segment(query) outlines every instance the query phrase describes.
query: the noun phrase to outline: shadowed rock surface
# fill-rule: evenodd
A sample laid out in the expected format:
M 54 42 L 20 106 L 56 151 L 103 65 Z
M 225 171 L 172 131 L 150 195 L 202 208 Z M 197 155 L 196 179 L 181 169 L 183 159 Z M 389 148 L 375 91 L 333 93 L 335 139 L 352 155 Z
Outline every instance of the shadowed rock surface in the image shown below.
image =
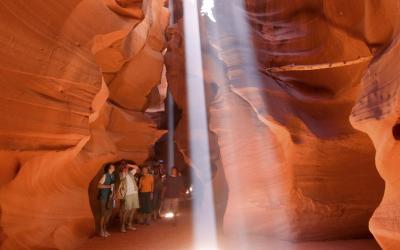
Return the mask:
M 396 0 L 245 0 L 219 0 L 212 10 L 217 22 L 205 14 L 200 19 L 210 152 L 211 161 L 217 218 L 227 237 L 237 238 L 245 247 L 255 238 L 273 237 L 285 240 L 314 241 L 368 237 L 371 232 L 383 249 L 400 249 L 399 172 L 400 83 L 398 62 L 400 53 L 399 19 L 400 7 Z M 142 162 L 148 157 L 151 147 L 165 133 L 146 111 L 163 112 L 166 83 L 181 113 L 175 131 L 175 143 L 187 164 L 191 165 L 189 139 L 201 143 L 208 139 L 188 134 L 188 103 L 186 89 L 185 54 L 184 45 L 182 1 L 174 0 L 174 24 L 167 30 L 169 14 L 162 0 L 78 0 L 40 1 L 4 0 L 0 4 L 0 243 L 4 249 L 40 249 L 47 248 L 72 249 L 81 246 L 93 232 L 92 212 L 98 214 L 97 203 L 93 195 L 99 172 L 103 163 L 124 158 Z
M 146 160 L 151 146 L 164 132 L 157 129 L 153 121 L 144 114 L 148 101 L 147 97 L 151 90 L 160 83 L 163 66 L 164 32 L 168 19 L 168 12 L 161 1 L 137 1 L 122 7 L 112 0 L 103 1 L 91 0 L 73 1 L 3 1 L 0 5 L 1 21 L 0 50 L 1 92 L 0 96 L 1 116 L 0 134 L 1 184 L 0 197 L 2 210 L 1 223 L 6 239 L 2 245 L 6 249 L 45 248 L 70 249 L 76 247 L 92 233 L 93 225 L 87 192 L 89 183 L 105 161 L 127 158 L 140 162 Z

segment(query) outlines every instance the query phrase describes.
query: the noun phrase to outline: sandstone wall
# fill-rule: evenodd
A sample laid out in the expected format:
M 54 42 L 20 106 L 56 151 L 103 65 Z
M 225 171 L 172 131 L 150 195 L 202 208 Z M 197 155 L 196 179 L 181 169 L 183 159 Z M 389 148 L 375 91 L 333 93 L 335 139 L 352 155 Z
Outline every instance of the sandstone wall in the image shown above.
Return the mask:
M 67 249 L 76 247 L 92 233 L 94 228 L 88 195 L 89 183 L 105 161 L 127 158 L 140 162 L 146 159 L 151 145 L 165 132 L 158 130 L 153 121 L 142 112 L 147 108 L 147 96 L 160 82 L 163 65 L 164 31 L 168 22 L 168 13 L 161 0 L 123 1 L 119 4 L 113 0 L 19 1 L 3 1 L 0 5 L 0 68 L 1 74 L 0 83 L 2 90 L 0 94 L 0 148 L 0 195 L 1 217 L 0 223 L 5 239 L 2 246 L 6 249 L 56 248 Z
M 211 108 L 211 129 L 216 132 L 229 189 L 228 205 L 224 220 L 225 230 L 239 236 L 245 231 L 249 235 L 273 235 L 284 239 L 301 240 L 315 240 L 359 237 L 368 236 L 368 221 L 382 196 L 383 184 L 374 166 L 374 148 L 368 137 L 352 128 L 348 118 L 360 89 L 361 77 L 376 49 L 384 45 L 391 35 L 392 27 L 386 14 L 384 5 L 371 1 L 261 1 L 246 1 L 246 6 L 241 6 L 239 1 L 229 2 L 219 1 L 214 8 L 215 23 L 205 15 L 204 23 L 210 59 L 205 61 L 208 82 L 215 82 L 220 90 Z M 252 25 L 246 30 L 243 24 L 248 20 Z
M 352 111 L 351 120 L 353 126 L 369 135 L 373 142 L 376 150 L 375 161 L 379 173 L 385 181 L 385 190 L 383 198 L 378 208 L 374 213 L 370 221 L 370 229 L 381 246 L 385 249 L 396 249 L 400 248 L 400 217 L 399 206 L 400 202 L 399 183 L 400 146 L 399 142 L 400 112 L 400 88 L 399 67 L 398 62 L 400 54 L 400 38 L 399 33 L 400 23 L 399 19 L 400 7 L 397 1 L 384 1 L 386 11 L 390 21 L 394 27 L 393 36 L 388 40 L 388 44 L 377 53 L 375 59 L 366 72 L 362 80 L 362 89 L 359 95 L 357 102 Z
M 382 197 L 383 183 L 376 170 L 374 162 L 374 148 L 369 138 L 363 133 L 356 131 L 349 122 L 349 116 L 360 89 L 361 78 L 373 56 L 385 45 L 392 35 L 393 27 L 386 4 L 373 1 L 254 1 L 248 0 L 243 7 L 240 1 L 216 1 L 211 17 L 206 14 L 202 19 L 202 40 L 205 75 L 205 86 L 208 98 L 207 103 L 212 134 L 216 135 L 221 155 L 217 172 L 224 170 L 229 192 L 227 207 L 224 217 L 225 233 L 265 236 L 271 235 L 286 239 L 305 240 L 338 239 L 369 236 L 368 221 Z M 175 30 L 175 47 L 168 51 L 166 63 L 172 91 L 179 106 L 183 108 L 183 117 L 176 131 L 176 138 L 183 151 L 188 154 L 185 106 L 185 95 L 182 24 L 180 20 Z M 178 1 L 174 1 L 177 13 L 181 9 Z M 215 15 L 216 23 L 211 21 Z M 247 20 L 251 24 L 247 29 Z M 215 179 L 216 186 L 220 180 Z
M 201 27 L 211 151 L 217 214 L 227 233 L 242 236 L 272 236 L 293 240 L 339 239 L 368 236 L 368 221 L 381 200 L 385 181 L 385 192 L 381 203 L 370 221 L 370 229 L 384 249 L 399 249 L 398 177 L 399 88 L 397 60 L 400 52 L 398 26 L 399 4 L 394 0 L 275 0 L 269 1 L 247 0 L 243 6 L 237 1 L 217 1 L 214 10 L 216 23 L 206 16 L 201 18 Z M 94 231 L 88 196 L 88 186 L 106 161 L 124 158 L 142 161 L 147 157 L 149 148 L 162 133 L 144 111 L 149 108 L 149 94 L 158 89 L 163 69 L 164 31 L 168 21 L 168 14 L 161 0 L 134 1 L 94 0 L 37 1 L 7 0 L 0 3 L 0 115 L 0 239 L 5 249 L 50 248 L 75 248 Z M 181 19 L 168 36 L 168 52 L 165 57 L 169 86 L 176 103 L 182 110 L 182 117 L 176 130 L 175 139 L 179 149 L 190 163 L 187 122 L 183 36 Z M 183 16 L 179 6 L 174 10 L 178 20 Z M 96 203 L 92 192 L 92 206 L 96 214 Z

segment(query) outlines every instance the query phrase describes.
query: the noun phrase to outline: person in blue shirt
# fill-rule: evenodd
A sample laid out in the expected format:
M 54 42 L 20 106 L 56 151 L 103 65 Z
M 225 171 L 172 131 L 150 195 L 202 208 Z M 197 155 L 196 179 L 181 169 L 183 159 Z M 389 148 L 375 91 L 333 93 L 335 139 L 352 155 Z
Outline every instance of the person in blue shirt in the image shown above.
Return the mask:
M 112 213 L 113 203 L 113 192 L 115 180 L 114 175 L 115 167 L 113 164 L 109 164 L 104 167 L 104 174 L 100 180 L 98 184 L 99 194 L 100 207 L 101 211 L 100 226 L 100 230 L 99 235 L 102 237 L 109 237 L 110 235 L 107 230 L 107 225 Z

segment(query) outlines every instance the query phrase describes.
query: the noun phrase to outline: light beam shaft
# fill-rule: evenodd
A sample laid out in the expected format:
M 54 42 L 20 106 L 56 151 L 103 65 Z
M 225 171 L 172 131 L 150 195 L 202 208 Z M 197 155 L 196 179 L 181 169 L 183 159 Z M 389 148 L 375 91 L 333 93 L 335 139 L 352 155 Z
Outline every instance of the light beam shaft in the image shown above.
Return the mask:
M 215 215 L 211 174 L 208 133 L 208 126 L 204 85 L 199 22 L 199 12 L 196 0 L 184 0 L 184 27 L 185 41 L 186 63 L 186 73 L 187 95 L 188 111 L 190 156 L 194 167 L 198 172 L 199 178 L 192 177 L 193 184 L 195 188 L 202 188 L 202 197 L 194 196 L 193 203 L 194 249 L 217 249 L 217 241 Z

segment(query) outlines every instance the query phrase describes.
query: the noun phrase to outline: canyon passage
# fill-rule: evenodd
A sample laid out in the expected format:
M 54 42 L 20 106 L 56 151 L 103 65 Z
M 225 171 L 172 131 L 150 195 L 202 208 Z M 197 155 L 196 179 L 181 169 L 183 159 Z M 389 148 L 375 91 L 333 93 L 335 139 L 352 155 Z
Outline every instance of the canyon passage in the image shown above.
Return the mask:
M 394 0 L 58 0 L 0 0 L 0 249 L 214 249 L 400 249 L 400 64 L 400 3 Z M 137 205 L 126 197 L 137 193 Z

